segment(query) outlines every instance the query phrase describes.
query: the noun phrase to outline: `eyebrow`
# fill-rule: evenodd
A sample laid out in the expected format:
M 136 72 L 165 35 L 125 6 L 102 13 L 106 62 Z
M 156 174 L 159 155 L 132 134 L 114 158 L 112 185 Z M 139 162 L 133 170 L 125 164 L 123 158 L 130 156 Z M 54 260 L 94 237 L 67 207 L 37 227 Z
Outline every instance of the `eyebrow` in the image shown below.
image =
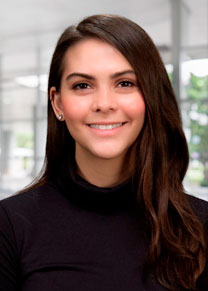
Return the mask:
M 89 80 L 95 80 L 95 77 L 91 75 L 83 73 L 76 72 L 71 74 L 70 74 L 66 77 L 66 81 L 67 81 L 74 77 L 81 77 L 85 78 Z M 113 79 L 121 76 L 127 74 L 132 74 L 136 75 L 134 71 L 132 70 L 124 70 L 126 71 L 117 72 L 111 75 L 110 74 L 110 79 Z

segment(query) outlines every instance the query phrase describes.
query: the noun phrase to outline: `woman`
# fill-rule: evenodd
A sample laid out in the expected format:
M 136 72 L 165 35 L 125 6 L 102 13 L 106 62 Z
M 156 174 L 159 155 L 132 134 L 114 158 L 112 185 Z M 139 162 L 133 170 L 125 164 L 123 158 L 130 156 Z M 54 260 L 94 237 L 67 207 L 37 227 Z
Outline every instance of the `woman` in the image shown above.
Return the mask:
M 40 178 L 20 194 L 1 201 L 0 222 L 0 290 L 22 290 L 26 291 L 59 290 L 91 290 L 95 291 L 118 290 L 208 290 L 207 269 L 207 245 L 204 228 L 208 220 L 208 206 L 206 202 L 184 194 L 182 183 L 188 164 L 188 150 L 175 97 L 167 74 L 156 48 L 147 34 L 138 25 L 122 17 L 106 15 L 96 15 L 85 19 L 76 26 L 72 26 L 66 29 L 58 41 L 51 63 L 48 88 L 48 127 L 45 166 Z

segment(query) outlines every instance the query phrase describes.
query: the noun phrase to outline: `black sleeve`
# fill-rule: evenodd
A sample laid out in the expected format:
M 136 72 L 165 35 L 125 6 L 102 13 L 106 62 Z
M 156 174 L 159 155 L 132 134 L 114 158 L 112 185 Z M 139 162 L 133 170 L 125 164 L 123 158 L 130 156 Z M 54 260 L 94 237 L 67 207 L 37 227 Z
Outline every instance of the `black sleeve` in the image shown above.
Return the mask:
M 208 289 L 208 253 L 207 255 L 207 263 L 205 269 L 203 273 L 198 280 L 197 289 L 200 291 L 207 291 Z M 205 224 L 205 230 L 207 234 L 207 239 L 208 237 L 208 222 L 206 223 Z
M 208 265 L 207 265 L 203 273 L 200 277 L 198 281 L 197 288 L 197 290 L 202 291 L 207 291 L 208 289 Z
M 19 268 L 18 263 L 18 258 L 14 233 L 12 225 L 6 212 L 1 203 L 0 204 L 0 291 L 15 291 L 19 290 L 18 277 Z

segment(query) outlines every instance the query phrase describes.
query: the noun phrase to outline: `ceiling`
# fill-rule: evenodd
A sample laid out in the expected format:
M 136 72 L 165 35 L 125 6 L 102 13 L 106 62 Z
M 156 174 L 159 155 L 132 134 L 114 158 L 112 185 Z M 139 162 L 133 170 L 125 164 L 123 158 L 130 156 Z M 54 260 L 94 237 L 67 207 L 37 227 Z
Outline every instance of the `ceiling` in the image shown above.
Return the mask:
M 126 1 L 122 0 L 75 0 L 77 1 L 68 0 L 0 0 L 0 51 L 6 51 L 14 50 L 14 46 L 10 47 L 12 42 L 23 43 L 20 47 L 24 46 L 27 47 L 31 42 L 32 37 L 33 39 L 32 43 L 34 46 L 34 42 L 49 43 L 54 34 L 58 34 L 67 26 L 79 20 L 88 15 L 102 13 L 106 13 L 119 14 L 127 17 L 135 21 L 146 29 L 156 43 L 160 45 L 171 45 L 171 36 L 170 32 L 171 24 L 171 1 L 177 0 L 130 0 Z M 188 17 L 188 45 L 193 45 L 198 44 L 203 45 L 208 43 L 208 0 L 182 0 Z M 31 41 L 24 43 L 23 41 L 26 38 Z

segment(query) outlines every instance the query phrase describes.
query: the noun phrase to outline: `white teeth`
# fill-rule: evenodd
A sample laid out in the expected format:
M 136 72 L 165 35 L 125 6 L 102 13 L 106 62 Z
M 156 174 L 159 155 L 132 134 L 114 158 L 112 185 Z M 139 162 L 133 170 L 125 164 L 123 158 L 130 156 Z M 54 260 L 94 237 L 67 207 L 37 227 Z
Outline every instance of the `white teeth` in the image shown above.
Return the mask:
M 116 128 L 122 126 L 122 123 L 117 123 L 119 124 L 112 124 L 106 125 L 92 124 L 89 125 L 90 127 L 102 130 L 111 129 Z

